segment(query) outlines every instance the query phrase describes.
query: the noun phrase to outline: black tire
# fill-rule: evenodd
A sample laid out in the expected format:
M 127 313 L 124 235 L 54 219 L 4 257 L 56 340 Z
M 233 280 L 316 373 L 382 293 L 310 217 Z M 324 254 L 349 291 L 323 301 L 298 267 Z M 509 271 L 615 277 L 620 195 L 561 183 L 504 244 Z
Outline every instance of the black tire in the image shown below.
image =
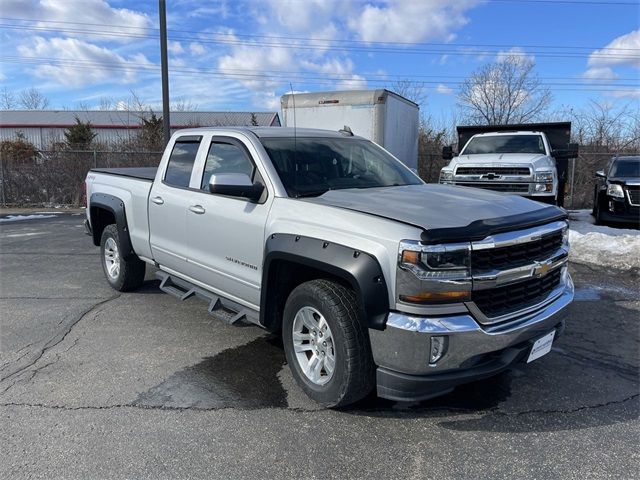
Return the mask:
M 318 279 L 301 284 L 292 291 L 287 300 L 284 311 L 282 336 L 286 358 L 295 379 L 308 396 L 324 407 L 341 407 L 355 402 L 370 394 L 375 384 L 375 370 L 367 328 L 361 318 L 355 293 L 351 290 L 333 281 Z M 334 340 L 335 366 L 331 379 L 324 385 L 318 385 L 310 380 L 302 370 L 294 352 L 293 335 L 293 326 L 295 315 L 302 307 L 311 307 L 317 310 L 325 319 L 330 328 Z
M 600 203 L 599 200 L 596 204 L 595 209 L 595 224 L 600 226 L 605 225 L 606 222 L 603 220 Z
M 146 264 L 136 256 L 127 260 L 122 257 L 122 249 L 119 238 L 117 226 L 114 223 L 105 227 L 101 237 L 101 262 L 105 276 L 111 287 L 118 291 L 124 292 L 134 290 L 140 287 L 144 281 Z M 117 253 L 119 261 L 119 270 L 117 275 L 113 276 L 108 272 L 107 261 L 105 255 L 105 246 L 110 239 L 114 242 L 117 247 Z

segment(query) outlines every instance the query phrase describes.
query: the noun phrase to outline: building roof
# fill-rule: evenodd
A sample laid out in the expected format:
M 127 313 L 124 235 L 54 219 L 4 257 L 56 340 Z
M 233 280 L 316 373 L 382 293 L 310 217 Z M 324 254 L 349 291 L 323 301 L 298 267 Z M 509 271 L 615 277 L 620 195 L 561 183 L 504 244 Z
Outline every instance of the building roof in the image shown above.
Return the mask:
M 141 118 L 149 118 L 151 112 L 111 110 L 107 111 L 97 110 L 61 110 L 57 111 L 49 110 L 0 110 L 0 128 L 67 128 L 75 123 L 76 117 L 85 122 L 89 121 L 94 128 L 139 128 Z M 280 126 L 279 114 L 275 112 L 211 112 L 191 111 L 189 112 L 170 112 L 171 128 L 179 128 L 203 126 L 249 126 L 252 122 L 252 115 L 255 115 L 255 119 L 259 126 Z M 159 118 L 162 113 L 155 113 Z

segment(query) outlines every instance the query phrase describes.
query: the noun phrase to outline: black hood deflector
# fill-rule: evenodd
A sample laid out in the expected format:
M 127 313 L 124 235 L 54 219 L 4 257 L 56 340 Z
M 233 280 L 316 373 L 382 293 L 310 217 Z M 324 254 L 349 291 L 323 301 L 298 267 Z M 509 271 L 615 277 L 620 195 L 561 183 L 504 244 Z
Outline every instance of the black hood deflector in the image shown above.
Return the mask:
M 422 229 L 421 241 L 431 244 L 449 242 L 481 240 L 489 235 L 506 231 L 527 228 L 567 218 L 567 214 L 563 209 L 532 201 L 516 195 L 507 195 L 486 190 L 431 184 L 361 189 L 331 190 L 317 197 L 305 198 L 304 201 L 356 211 L 404 223 Z

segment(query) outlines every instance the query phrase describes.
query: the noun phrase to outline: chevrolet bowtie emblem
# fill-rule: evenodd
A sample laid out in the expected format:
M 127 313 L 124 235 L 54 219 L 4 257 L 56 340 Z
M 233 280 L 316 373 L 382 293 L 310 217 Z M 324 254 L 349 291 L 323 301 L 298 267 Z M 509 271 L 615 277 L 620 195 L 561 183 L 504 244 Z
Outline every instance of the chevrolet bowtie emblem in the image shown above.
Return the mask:
M 533 270 L 533 276 L 539 278 L 543 277 L 547 275 L 551 267 L 551 264 L 547 262 L 543 263 L 537 262 Z
M 482 175 L 481 178 L 490 180 L 499 179 L 502 177 L 501 175 L 493 173 L 489 173 Z

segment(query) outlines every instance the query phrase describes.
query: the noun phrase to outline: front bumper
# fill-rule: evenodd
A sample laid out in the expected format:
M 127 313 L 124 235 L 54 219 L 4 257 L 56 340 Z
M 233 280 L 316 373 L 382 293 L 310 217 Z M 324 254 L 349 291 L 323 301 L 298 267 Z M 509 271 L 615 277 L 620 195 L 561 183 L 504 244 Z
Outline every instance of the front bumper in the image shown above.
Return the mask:
M 424 400 L 449 392 L 457 385 L 495 375 L 524 358 L 535 340 L 554 330 L 557 334 L 563 331 L 567 305 L 573 300 L 574 286 L 567 272 L 563 292 L 554 300 L 535 312 L 502 324 L 482 327 L 469 314 L 438 317 L 420 317 L 392 311 L 388 319 L 386 329 L 382 331 L 369 330 L 374 360 L 377 365 L 377 396 L 393 400 L 414 401 Z M 447 336 L 447 349 L 443 357 L 435 364 L 429 364 L 431 336 Z

